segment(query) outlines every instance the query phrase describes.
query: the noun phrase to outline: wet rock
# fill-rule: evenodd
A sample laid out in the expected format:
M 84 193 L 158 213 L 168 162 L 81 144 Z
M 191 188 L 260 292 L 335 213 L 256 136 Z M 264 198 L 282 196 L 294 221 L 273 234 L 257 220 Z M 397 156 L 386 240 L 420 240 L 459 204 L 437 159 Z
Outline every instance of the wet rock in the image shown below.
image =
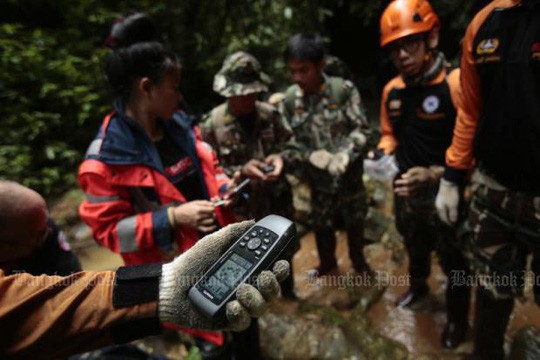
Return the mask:
M 408 359 L 408 353 L 402 345 L 383 338 L 372 332 L 368 322 L 365 318 L 354 313 L 343 313 L 332 307 L 328 307 L 311 304 L 307 304 L 303 306 L 298 306 L 294 312 L 285 313 L 275 308 L 260 319 L 259 323 L 261 331 L 261 344 L 263 355 L 270 358 L 279 359 L 299 358 L 304 359 L 311 358 L 334 359 Z

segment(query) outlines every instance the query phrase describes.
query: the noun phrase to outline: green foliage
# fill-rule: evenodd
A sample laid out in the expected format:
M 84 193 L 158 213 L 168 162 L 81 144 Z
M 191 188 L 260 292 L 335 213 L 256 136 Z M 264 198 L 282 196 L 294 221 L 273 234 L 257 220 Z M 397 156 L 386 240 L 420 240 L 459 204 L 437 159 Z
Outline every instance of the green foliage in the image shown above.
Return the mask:
M 97 79 L 101 79 L 98 53 L 79 56 L 62 42 L 60 37 L 38 28 L 30 29 L 23 25 L 11 24 L 2 24 L 0 28 L 0 46 L 2 53 L 0 60 L 0 98 L 2 102 L 2 121 L 0 125 L 0 132 L 3 138 L 0 147 L 0 173 L 3 177 L 19 181 L 47 193 L 54 192 L 55 188 L 72 184 L 82 148 L 77 142 L 83 140 L 88 142 L 88 137 L 81 132 L 94 116 L 100 100 Z

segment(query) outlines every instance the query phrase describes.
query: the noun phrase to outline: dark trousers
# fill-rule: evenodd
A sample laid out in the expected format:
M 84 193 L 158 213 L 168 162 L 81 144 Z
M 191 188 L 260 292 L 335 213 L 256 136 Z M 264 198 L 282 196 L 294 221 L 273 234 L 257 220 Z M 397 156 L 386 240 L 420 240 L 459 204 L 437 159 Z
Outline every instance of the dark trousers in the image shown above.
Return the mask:
M 432 197 L 406 199 L 395 196 L 395 208 L 396 226 L 403 238 L 409 258 L 409 272 L 411 280 L 411 287 L 416 288 L 427 287 L 426 281 L 430 274 L 431 264 L 431 253 L 434 249 L 438 254 L 441 267 L 450 280 L 454 279 L 457 271 L 461 274 L 468 274 L 468 266 L 458 242 L 455 229 L 448 227 L 437 218 L 435 211 Z M 449 284 L 449 288 L 457 288 L 459 284 Z
M 396 227 L 403 237 L 409 258 L 409 270 L 411 285 L 411 291 L 423 292 L 428 290 L 427 279 L 430 275 L 431 263 L 431 252 L 435 250 L 439 258 L 439 262 L 443 271 L 448 276 L 448 282 L 446 292 L 447 321 L 463 328 L 467 327 L 470 294 L 470 287 L 467 282 L 462 281 L 470 274 L 468 265 L 459 242 L 455 228 L 448 227 L 440 221 L 435 212 L 432 196 L 427 196 L 407 199 L 395 196 Z
M 315 238 L 320 260 L 320 269 L 329 269 L 338 265 L 335 256 L 336 241 L 335 228 L 325 228 L 315 229 Z M 363 234 L 364 230 L 364 220 L 359 218 L 358 225 L 348 227 L 344 230 L 346 231 L 350 258 L 354 268 L 359 271 L 365 270 L 366 264 L 363 253 L 363 249 L 365 242 Z

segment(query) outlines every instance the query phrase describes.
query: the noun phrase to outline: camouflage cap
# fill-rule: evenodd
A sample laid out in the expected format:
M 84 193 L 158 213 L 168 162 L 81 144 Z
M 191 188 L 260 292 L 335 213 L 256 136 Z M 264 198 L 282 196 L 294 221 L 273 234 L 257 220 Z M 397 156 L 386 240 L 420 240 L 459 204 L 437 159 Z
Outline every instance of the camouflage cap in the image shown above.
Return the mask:
M 241 51 L 239 51 L 227 56 L 224 61 L 222 67 L 214 77 L 213 90 L 223 96 L 227 97 L 238 96 L 267 91 L 270 78 L 261 71 L 261 67 L 258 61 L 251 54 Z

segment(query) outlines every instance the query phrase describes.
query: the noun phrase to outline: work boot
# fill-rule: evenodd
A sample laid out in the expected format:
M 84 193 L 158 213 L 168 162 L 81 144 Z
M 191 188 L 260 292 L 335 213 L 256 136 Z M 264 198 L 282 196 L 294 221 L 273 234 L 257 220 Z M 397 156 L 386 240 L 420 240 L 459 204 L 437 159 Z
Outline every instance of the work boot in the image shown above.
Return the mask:
M 474 342 L 474 356 L 481 360 L 504 360 L 504 337 L 510 316 L 512 312 L 514 304 L 514 299 L 508 299 L 494 300 L 485 289 L 478 287 L 476 295 L 475 333 Z
M 408 291 L 401 295 L 396 299 L 395 305 L 398 307 L 407 307 L 417 302 L 425 297 L 429 292 L 429 287 L 425 283 L 412 285 L 411 286 Z
M 453 286 L 449 283 L 446 293 L 447 322 L 441 336 L 441 344 L 443 348 L 451 349 L 455 348 L 464 341 L 469 327 L 468 324 L 469 297 L 470 291 L 468 286 Z

